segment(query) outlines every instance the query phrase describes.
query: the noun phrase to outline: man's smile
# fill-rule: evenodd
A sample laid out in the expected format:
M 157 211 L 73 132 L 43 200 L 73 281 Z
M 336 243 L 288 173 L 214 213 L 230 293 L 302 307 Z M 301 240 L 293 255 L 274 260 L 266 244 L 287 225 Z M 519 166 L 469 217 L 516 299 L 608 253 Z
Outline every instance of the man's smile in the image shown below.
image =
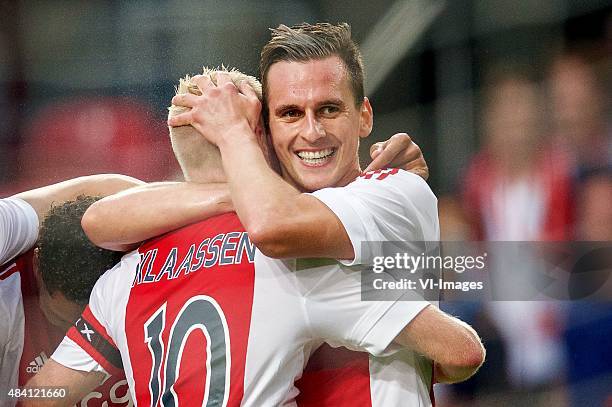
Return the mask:
M 304 164 L 307 166 L 314 167 L 322 166 L 331 161 L 335 154 L 337 150 L 336 148 L 324 148 L 326 149 L 312 150 L 304 150 L 296 151 L 296 154 L 302 162 Z

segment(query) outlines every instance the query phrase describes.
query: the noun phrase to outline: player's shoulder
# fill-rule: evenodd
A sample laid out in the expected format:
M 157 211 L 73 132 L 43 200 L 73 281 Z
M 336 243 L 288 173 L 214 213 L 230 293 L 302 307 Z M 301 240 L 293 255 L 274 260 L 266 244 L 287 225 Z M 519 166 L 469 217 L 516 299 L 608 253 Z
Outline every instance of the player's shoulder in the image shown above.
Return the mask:
M 4 264 L 13 258 L 33 247 L 38 237 L 38 216 L 35 210 L 25 201 L 19 198 L 11 197 L 0 199 L 0 264 Z
M 0 213 L 16 213 L 22 218 L 26 220 L 35 219 L 37 224 L 38 216 L 35 210 L 30 203 L 25 200 L 15 196 L 0 198 Z
M 416 174 L 401 169 L 391 168 L 362 173 L 358 178 L 346 187 L 356 189 L 362 188 L 367 189 L 377 189 L 382 191 L 387 190 L 394 194 L 402 196 L 409 196 L 411 200 L 416 199 L 430 203 L 437 203 L 437 198 L 425 180 Z
M 121 288 L 125 288 L 126 284 L 131 286 L 138 263 L 140 259 L 140 254 L 137 249 L 125 254 L 117 264 L 103 273 L 94 286 L 94 292 L 104 295 L 105 297 L 114 295 L 123 291 Z
M 402 169 L 394 168 L 389 168 L 387 169 L 382 169 L 371 171 L 363 172 L 355 179 L 354 183 L 373 183 L 377 184 L 402 183 L 424 187 L 422 186 L 428 187 L 426 182 L 419 176 L 411 172 Z

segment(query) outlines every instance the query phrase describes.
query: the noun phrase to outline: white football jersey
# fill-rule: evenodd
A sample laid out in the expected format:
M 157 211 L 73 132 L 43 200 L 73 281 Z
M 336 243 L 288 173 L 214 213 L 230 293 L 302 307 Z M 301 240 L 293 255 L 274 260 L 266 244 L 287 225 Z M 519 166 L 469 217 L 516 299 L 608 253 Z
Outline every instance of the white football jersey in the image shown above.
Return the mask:
M 149 241 L 137 251 L 124 256 L 121 263 L 104 275 L 96 285 L 88 307 L 52 357 L 72 369 L 116 371 L 124 368 L 135 401 L 142 405 L 154 405 L 161 399 L 165 405 L 231 405 L 256 406 L 293 405 L 298 392 L 293 383 L 299 378 L 309 356 L 324 342 L 372 354 L 371 405 L 406 405 L 407 398 L 423 405 L 430 404 L 431 369 L 412 353 L 391 344 L 394 338 L 428 303 L 424 301 L 361 301 L 361 276 L 347 265 L 368 262 L 368 247 L 360 248 L 363 240 L 438 240 L 436 200 L 426 184 L 417 177 L 402 171 L 391 171 L 365 175 L 344 188 L 330 188 L 313 193 L 342 220 L 355 248 L 356 258 L 344 265 L 332 260 L 277 260 L 266 257 L 254 248 L 235 214 L 218 216 Z

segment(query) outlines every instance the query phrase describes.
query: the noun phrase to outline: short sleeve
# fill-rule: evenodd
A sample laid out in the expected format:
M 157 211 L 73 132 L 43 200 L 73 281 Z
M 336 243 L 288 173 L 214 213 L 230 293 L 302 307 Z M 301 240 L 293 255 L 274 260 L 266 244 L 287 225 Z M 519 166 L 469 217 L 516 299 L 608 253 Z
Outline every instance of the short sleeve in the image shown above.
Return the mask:
M 51 358 L 57 362 L 65 366 L 75 370 L 85 371 L 87 372 L 98 371 L 109 374 L 98 361 L 97 361 L 79 345 L 67 336 L 66 336 L 52 355 Z
M 0 200 L 0 265 L 21 254 L 34 246 L 38 237 L 38 230 L 39 226 L 38 217 L 35 210 L 26 202 L 18 198 L 5 198 Z
M 425 181 L 416 175 L 402 170 L 392 169 L 366 173 L 347 186 L 338 188 L 324 188 L 311 194 L 324 203 L 341 221 L 352 243 L 355 254 L 354 260 L 340 262 L 346 265 L 371 264 L 378 242 L 393 241 L 437 241 L 439 237 L 439 228 L 437 212 L 437 199 Z
M 409 252 L 421 253 L 422 242 L 436 242 L 439 238 L 439 229 L 436 198 L 424 180 L 414 174 L 396 169 L 367 172 L 345 187 L 322 189 L 311 194 L 326 205 L 341 221 L 351 241 L 356 257 L 350 261 L 340 261 L 341 265 L 312 271 L 320 274 L 319 285 L 308 293 L 307 313 L 314 334 L 328 339 L 328 343 L 333 346 L 344 346 L 356 350 L 366 351 L 377 356 L 391 353 L 398 349 L 392 342 L 397 335 L 430 303 L 424 300 L 415 292 L 398 291 L 393 298 L 389 297 L 384 301 L 362 301 L 361 273 L 346 266 L 371 265 L 375 256 L 380 254 L 381 242 L 406 242 L 400 246 Z
M 368 352 L 377 356 L 389 354 L 397 350 L 392 342 L 405 326 L 411 322 L 430 303 L 421 299 L 416 293 L 398 292 L 396 298 L 389 298 L 389 301 L 362 301 L 360 273 L 339 265 L 309 270 L 309 273 L 319 274 L 319 284 L 307 294 L 305 308 L 314 337 L 326 338 L 326 342 L 332 346 L 344 346 L 350 349 Z

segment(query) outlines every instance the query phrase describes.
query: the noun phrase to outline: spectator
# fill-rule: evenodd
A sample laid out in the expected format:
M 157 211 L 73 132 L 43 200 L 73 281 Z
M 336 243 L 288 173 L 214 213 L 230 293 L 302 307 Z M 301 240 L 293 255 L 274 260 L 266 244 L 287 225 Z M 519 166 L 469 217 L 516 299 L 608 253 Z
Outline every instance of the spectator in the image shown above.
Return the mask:
M 464 205 L 475 234 L 479 239 L 496 241 L 563 240 L 572 235 L 572 203 L 570 197 L 570 179 L 564 155 L 551 146 L 544 137 L 540 90 L 536 84 L 516 74 L 499 76 L 487 87 L 484 111 L 484 147 L 474 158 L 468 169 L 465 180 Z M 560 309 L 554 303 L 525 301 L 492 301 L 487 304 L 487 312 L 501 335 L 506 349 L 507 371 L 512 386 L 528 395 L 541 388 L 556 383 L 562 378 L 563 350 L 560 334 Z M 505 259 L 494 266 L 503 280 L 519 268 L 527 268 L 528 259 Z

